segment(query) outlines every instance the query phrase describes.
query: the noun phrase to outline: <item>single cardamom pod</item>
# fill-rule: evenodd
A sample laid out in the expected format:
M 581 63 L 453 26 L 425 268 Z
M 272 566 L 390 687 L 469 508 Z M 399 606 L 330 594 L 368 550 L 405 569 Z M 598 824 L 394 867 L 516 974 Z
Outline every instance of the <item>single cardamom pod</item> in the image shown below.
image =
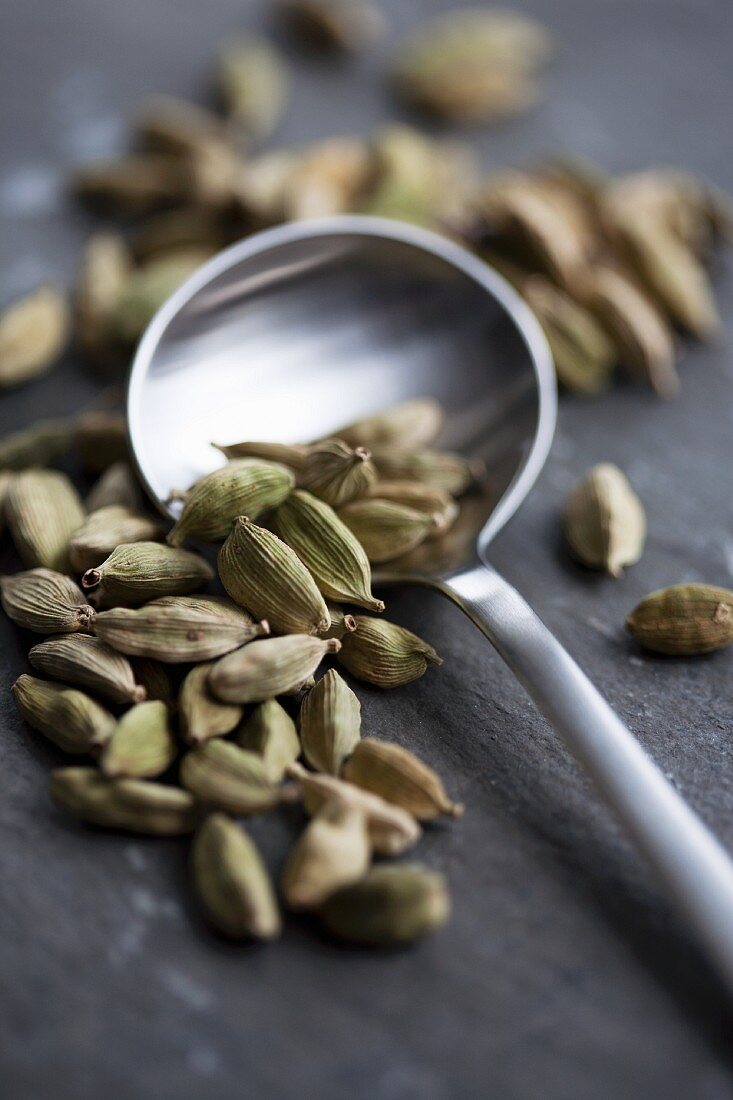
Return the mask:
M 127 659 L 97 638 L 81 633 L 69 633 L 50 638 L 32 647 L 29 653 L 29 659 L 32 666 L 43 674 L 67 684 L 77 685 L 112 703 L 121 704 L 140 703 L 148 697 L 144 687 L 136 683 L 131 665 Z
M 150 700 L 133 706 L 123 714 L 102 751 L 100 759 L 101 770 L 109 778 L 152 778 L 160 775 L 170 767 L 177 755 L 177 743 L 170 726 L 168 707 L 161 700 Z
M 22 628 L 44 634 L 86 631 L 90 629 L 96 614 L 77 584 L 66 575 L 44 568 L 40 568 L 0 577 L 0 590 L 3 609 L 10 619 Z
M 384 610 L 384 603 L 373 596 L 371 590 L 371 568 L 365 551 L 354 535 L 331 507 L 305 491 L 297 490 L 276 510 L 275 521 L 279 534 L 293 548 L 314 578 L 325 598 L 352 603 L 379 612 Z
M 95 357 L 111 357 L 115 350 L 112 335 L 112 319 L 133 268 L 131 255 L 124 237 L 118 233 L 105 231 L 93 234 L 86 247 L 75 291 L 75 331 L 81 345 L 88 354 Z
M 193 552 L 169 547 L 158 543 L 142 541 L 118 545 L 98 567 L 89 569 L 82 575 L 82 586 L 88 592 L 93 592 L 93 601 L 98 606 L 108 607 L 122 604 L 134 606 L 165 596 L 186 595 L 201 587 L 213 579 L 214 572 L 205 560 Z
M 288 766 L 287 773 L 298 782 L 306 811 L 311 815 L 315 815 L 327 804 L 336 799 L 360 809 L 365 816 L 371 847 L 376 854 L 391 856 L 399 855 L 415 845 L 421 836 L 421 828 L 413 816 L 401 808 L 362 788 L 331 775 L 309 772 L 297 763 Z
M 328 931 L 339 938 L 351 943 L 378 947 L 411 942 L 436 930 L 446 923 L 450 913 L 450 902 L 444 876 L 417 864 L 403 864 L 375 867 L 361 881 L 330 896 L 320 908 L 320 916 Z
M 674 586 L 653 592 L 640 602 L 627 618 L 626 625 L 643 646 L 656 652 L 673 655 L 694 655 L 714 651 L 733 643 L 733 590 L 705 584 L 689 583 Z
M 328 610 L 311 574 L 293 549 L 270 531 L 253 523 L 246 516 L 239 516 L 218 555 L 219 575 L 226 591 L 235 602 L 247 608 L 256 616 L 266 618 L 273 630 L 283 634 L 299 632 L 314 634 L 327 631 L 331 622 Z
M 357 630 L 344 636 L 338 660 L 355 677 L 387 689 L 404 685 L 422 676 L 429 663 L 439 665 L 443 663 L 434 648 L 411 632 L 388 621 L 364 616 L 356 616 Z
M 237 733 L 237 743 L 242 748 L 258 754 L 263 760 L 267 774 L 272 781 L 279 782 L 283 777 L 287 768 L 299 757 L 301 748 L 295 724 L 288 714 L 277 700 L 271 699 L 259 704 Z
M 8 387 L 22 383 L 46 373 L 54 364 L 62 352 L 67 341 L 70 328 L 70 312 L 65 297 L 53 287 L 42 286 L 30 294 L 10 304 L 0 314 L 0 387 Z
M 419 449 L 433 444 L 443 428 L 444 415 L 440 404 L 431 398 L 416 398 L 393 405 L 370 416 L 353 422 L 340 428 L 332 434 L 353 447 L 399 446 L 407 450 Z
M 130 454 L 127 431 L 126 417 L 121 413 L 104 410 L 93 410 L 83 414 L 77 419 L 75 427 L 75 445 L 81 464 L 87 472 L 94 474 L 100 473 L 116 462 L 129 460 Z
M 387 28 L 383 12 L 369 0 L 281 0 L 281 9 L 292 30 L 316 48 L 356 52 L 362 50 L 384 34 Z
M 27 428 L 5 435 L 0 441 L 0 470 L 22 470 L 31 467 L 44 467 L 51 464 L 68 453 L 74 442 L 74 429 L 72 421 L 65 419 L 48 419 L 37 421 Z
M 227 113 L 249 134 L 259 139 L 268 138 L 277 126 L 285 109 L 289 91 L 289 78 L 288 71 L 278 52 L 265 38 L 250 37 L 227 41 L 220 50 L 218 57 L 218 84 Z
M 79 529 L 72 534 L 69 543 L 69 557 L 72 568 L 79 573 L 98 566 L 113 553 L 120 544 L 155 541 L 163 538 L 164 528 L 160 523 L 123 505 L 109 505 L 89 514 Z
M 300 633 L 256 641 L 216 662 L 209 675 L 209 686 L 215 696 L 222 701 L 240 703 L 261 702 L 280 695 L 294 692 L 307 683 L 325 656 L 339 651 L 341 644 L 337 639 L 321 640 Z
M 346 633 L 351 632 L 356 629 L 356 621 L 353 615 L 345 613 L 341 608 L 334 604 L 327 602 L 327 606 L 330 617 L 330 626 L 328 631 L 320 636 L 324 638 L 336 638 L 340 641 Z
M 281 881 L 282 894 L 288 906 L 294 909 L 307 909 L 319 906 L 333 893 L 360 880 L 369 868 L 371 851 L 364 813 L 357 806 L 344 803 L 336 799 L 328 804 L 315 815 L 293 848 L 286 862 Z
M 403 747 L 371 738 L 363 738 L 357 745 L 342 769 L 343 778 L 384 798 L 388 801 L 400 806 L 420 821 L 430 820 L 445 814 L 455 817 L 463 815 L 463 806 L 449 801 L 441 780 L 434 771 Z
M 291 191 L 293 178 L 300 159 L 299 154 L 290 149 L 279 148 L 247 159 L 241 168 L 235 195 L 238 211 L 252 224 L 261 227 L 275 225 L 286 218 L 286 202 Z
M 142 214 L 181 199 L 182 183 L 180 176 L 180 168 L 173 159 L 165 155 L 142 154 L 88 164 L 75 171 L 72 182 L 74 192 L 80 200 L 96 207 L 102 207 L 111 212 L 126 215 Z
M 41 680 L 23 673 L 15 682 L 12 689 L 15 701 L 23 719 L 63 750 L 70 753 L 87 753 L 103 745 L 111 735 L 115 724 L 113 716 L 102 706 L 82 692 L 64 685 Z
M 252 814 L 269 810 L 279 803 L 281 796 L 279 787 L 269 778 L 263 759 L 255 753 L 247 751 L 230 742 L 219 739 L 213 739 L 189 751 L 183 758 L 180 769 L 180 780 L 183 786 L 194 794 L 200 801 L 234 814 Z
M 281 933 L 281 920 L 276 898 L 267 870 L 253 841 L 239 825 L 220 812 L 209 815 L 197 831 L 192 847 L 192 868 L 195 887 L 207 919 L 216 930 L 233 939 L 251 938 L 270 941 Z
M 281 464 L 255 459 L 239 459 L 199 479 L 185 497 L 181 516 L 168 534 L 168 543 L 177 547 L 188 537 L 192 536 L 212 542 L 224 539 L 230 534 L 234 520 L 239 516 L 246 515 L 254 519 L 263 512 L 276 507 L 287 497 L 294 485 L 293 473 Z
M 309 446 L 302 444 L 286 444 L 274 442 L 250 441 L 245 441 L 227 445 L 211 444 L 230 460 L 245 459 L 258 459 L 282 465 L 294 470 L 301 469 L 309 453 Z M 241 510 L 250 515 L 254 515 L 250 506 Z
M 382 500 L 418 511 L 432 517 L 436 526 L 428 530 L 426 538 L 431 539 L 440 537 L 452 527 L 459 513 L 459 505 L 447 492 L 416 481 L 402 480 L 379 480 L 366 491 L 365 500 Z
M 393 560 L 403 554 L 407 553 L 424 541 L 428 534 L 436 529 L 438 522 L 435 516 L 386 500 L 371 499 L 354 501 L 339 510 L 338 515 L 360 542 L 373 565 Z
M 158 310 L 180 285 L 211 256 L 211 249 L 191 247 L 187 249 L 176 249 L 171 253 L 153 257 L 134 270 L 128 279 L 111 319 L 111 329 L 114 337 L 126 344 L 133 344 L 141 335 Z
M 646 534 L 646 519 L 643 506 L 622 471 L 610 463 L 602 463 L 592 468 L 574 489 L 567 502 L 565 513 L 565 534 L 571 550 L 580 561 L 593 568 L 604 569 L 612 576 L 620 576 L 624 567 L 636 563 L 642 555 Z
M 550 346 L 559 382 L 570 392 L 594 394 L 606 389 L 612 378 L 616 358 L 614 346 L 591 312 L 545 278 L 535 275 L 522 281 L 520 291 L 540 321 Z
M 163 701 L 171 712 L 175 711 L 176 700 L 172 684 L 164 666 L 158 661 L 143 657 L 133 657 L 130 661 L 136 683 L 144 689 L 146 699 Z
M 240 723 L 243 713 L 243 708 L 233 704 L 226 704 L 214 699 L 208 689 L 207 681 L 210 670 L 213 666 L 212 662 L 206 662 L 191 669 L 184 679 L 179 692 L 178 701 L 181 733 L 187 742 L 191 744 L 202 743 L 210 738 L 224 735 L 232 731 Z
M 142 501 L 138 482 L 128 462 L 121 460 L 111 464 L 100 476 L 90 491 L 85 501 L 87 513 L 93 513 L 110 506 L 117 505 L 136 513 L 140 512 Z
M 401 447 L 384 445 L 373 448 L 372 457 L 380 478 L 388 480 L 405 480 L 418 481 L 453 495 L 460 495 L 474 483 L 485 477 L 485 468 L 481 460 L 469 460 L 457 454 L 439 451 L 407 451 Z
M 360 739 L 361 719 L 361 708 L 358 698 L 336 671 L 331 668 L 303 698 L 298 720 L 298 727 L 305 757 L 309 764 L 317 770 L 338 775 L 345 760 L 354 750 Z
M 248 614 L 224 597 L 202 596 L 198 597 L 164 597 L 136 610 L 117 608 L 100 613 L 94 621 L 94 629 L 97 636 L 119 651 L 132 656 L 153 658 L 166 663 L 194 663 L 210 660 L 236 649 L 255 638 L 269 633 L 269 628 L 265 622 L 257 623 Z
M 361 497 L 376 480 L 376 471 L 370 460 L 370 452 L 362 447 L 352 448 L 341 440 L 334 439 L 315 444 L 309 449 L 306 460 L 298 472 L 299 485 L 335 508 Z
M 229 139 L 227 129 L 217 115 L 195 104 L 167 95 L 158 94 L 145 99 L 137 111 L 134 120 L 134 132 L 140 146 L 148 151 L 160 153 L 174 157 L 181 157 L 198 152 L 200 148 L 211 142 L 225 142 Z
M 218 251 L 230 242 L 226 222 L 226 217 L 220 209 L 193 204 L 160 211 L 147 217 L 133 228 L 131 242 L 135 255 L 143 262 L 169 254 L 178 249 L 186 251 Z
M 66 572 L 68 565 L 68 545 L 70 537 L 84 520 L 84 510 L 76 490 L 66 475 L 56 471 L 40 469 L 27 469 L 15 475 L 8 488 L 5 504 L 5 512 L 9 530 L 18 553 L 25 565 L 31 568 L 39 566 Z
M 85 821 L 101 826 L 143 834 L 162 836 L 175 836 L 193 832 L 197 819 L 197 807 L 193 796 L 187 791 L 158 783 L 135 779 L 108 779 L 93 767 L 67 767 L 53 771 L 50 796 L 58 807 Z

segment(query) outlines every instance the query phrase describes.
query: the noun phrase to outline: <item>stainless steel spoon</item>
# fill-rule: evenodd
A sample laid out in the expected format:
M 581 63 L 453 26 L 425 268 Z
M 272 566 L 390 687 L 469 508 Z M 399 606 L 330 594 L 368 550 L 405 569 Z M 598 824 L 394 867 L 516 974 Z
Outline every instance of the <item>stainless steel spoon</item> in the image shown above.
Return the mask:
M 322 436 L 355 418 L 409 397 L 432 395 L 449 411 L 445 445 L 484 458 L 491 473 L 491 492 L 472 501 L 458 531 L 444 543 L 428 544 L 381 575 L 382 580 L 413 581 L 439 589 L 461 607 L 493 644 L 644 851 L 733 988 L 733 865 L 726 852 L 665 778 L 579 668 L 514 589 L 490 567 L 487 557 L 492 539 L 514 513 L 540 473 L 551 443 L 556 419 L 556 388 L 549 349 L 531 312 L 497 274 L 458 245 L 426 231 L 388 220 L 348 216 L 270 229 L 233 246 L 204 265 L 160 310 L 142 339 L 131 372 L 128 403 L 131 442 L 139 470 L 153 500 L 165 514 L 170 490 L 186 486 L 224 461 L 211 444 L 248 438 L 292 442 Z

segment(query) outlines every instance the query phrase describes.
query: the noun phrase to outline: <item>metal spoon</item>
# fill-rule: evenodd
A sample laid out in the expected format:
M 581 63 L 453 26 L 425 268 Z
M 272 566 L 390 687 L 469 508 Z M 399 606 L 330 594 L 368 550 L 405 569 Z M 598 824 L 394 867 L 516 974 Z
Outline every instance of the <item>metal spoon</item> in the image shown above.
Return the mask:
M 484 459 L 491 473 L 491 492 L 474 500 L 460 530 L 444 543 L 429 544 L 381 575 L 382 580 L 410 580 L 439 589 L 465 611 L 493 644 L 644 851 L 733 988 L 733 865 L 723 848 L 664 777 L 578 667 L 514 589 L 488 565 L 491 540 L 515 512 L 539 474 L 549 450 L 556 420 L 556 391 L 550 353 L 532 313 L 497 274 L 459 246 L 428 231 L 381 219 L 346 216 L 270 229 L 233 246 L 204 265 L 158 312 L 140 343 L 130 378 L 128 408 L 131 444 L 144 484 L 163 513 L 171 489 L 183 488 L 224 461 L 211 444 L 248 438 L 292 442 L 323 436 L 351 420 L 411 396 L 435 396 L 449 411 L 445 445 Z

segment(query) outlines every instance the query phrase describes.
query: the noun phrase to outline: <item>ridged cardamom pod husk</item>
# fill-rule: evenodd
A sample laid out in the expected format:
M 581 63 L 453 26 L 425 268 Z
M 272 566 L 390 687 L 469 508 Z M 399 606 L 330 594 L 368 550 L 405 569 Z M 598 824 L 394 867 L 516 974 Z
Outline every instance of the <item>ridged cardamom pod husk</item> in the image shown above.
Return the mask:
M 258 617 L 266 618 L 273 631 L 284 634 L 299 632 L 314 634 L 327 631 L 330 625 L 330 617 L 324 600 L 311 574 L 293 549 L 272 532 L 253 523 L 246 516 L 239 516 L 218 555 L 218 570 L 223 585 L 230 597 Z
M 279 534 L 295 551 L 311 573 L 324 596 L 329 599 L 353 603 L 375 611 L 384 611 L 384 603 L 373 596 L 371 590 L 371 568 L 365 551 L 354 535 L 331 507 L 305 491 L 297 490 L 276 510 L 275 521 Z
M 191 536 L 208 541 L 219 541 L 227 537 L 237 516 L 245 515 L 255 520 L 264 511 L 277 507 L 288 495 L 294 484 L 293 473 L 281 464 L 257 459 L 238 459 L 200 479 L 185 496 L 181 516 L 168 535 L 168 542 L 175 547 Z
M 263 940 L 275 939 L 281 931 L 281 920 L 278 905 L 268 872 L 252 840 L 240 826 L 220 812 L 207 817 L 197 832 L 192 846 L 192 869 L 195 888 L 207 919 L 216 930 L 233 939 L 253 938 Z
M 121 460 L 111 464 L 99 477 L 88 494 L 85 503 L 87 511 L 90 514 L 113 505 L 118 505 L 136 513 L 140 511 L 142 501 L 139 484 L 128 462 Z
M 399 807 L 370 792 L 344 780 L 331 775 L 310 772 L 298 764 L 291 764 L 286 773 L 298 782 L 306 811 L 311 815 L 317 814 L 325 805 L 336 799 L 360 809 L 365 816 L 371 846 L 376 855 L 395 856 L 401 854 L 416 844 L 422 833 L 421 828 L 413 816 Z
M 303 634 L 293 634 L 254 642 L 216 662 L 209 675 L 209 686 L 215 696 L 223 701 L 240 703 L 261 702 L 280 695 L 295 692 L 307 683 L 326 655 L 337 653 L 342 645 L 337 639 L 324 640 Z
M 323 807 L 311 820 L 289 854 L 281 879 L 281 890 L 287 905 L 294 909 L 307 909 L 319 906 L 333 893 L 360 880 L 369 868 L 371 852 L 365 816 L 361 808 L 335 799 Z
M 276 442 L 254 441 L 243 441 L 227 445 L 211 444 L 230 460 L 247 459 L 258 459 L 282 465 L 294 470 L 301 469 L 310 450 L 307 444 L 285 444 Z M 246 514 L 252 514 L 250 509 Z
M 436 930 L 446 923 L 450 913 L 450 901 L 444 876 L 417 864 L 402 863 L 394 866 L 381 866 L 373 868 L 362 881 L 331 895 L 320 908 L 320 916 L 327 929 L 335 936 L 350 943 L 377 947 L 410 942 Z
M 236 741 L 241 748 L 257 753 L 263 760 L 267 774 L 274 781 L 281 781 L 286 770 L 300 755 L 301 747 L 295 723 L 276 699 L 269 699 L 259 704 L 237 732 Z
M 336 508 L 362 496 L 376 480 L 376 471 L 370 459 L 370 452 L 362 447 L 352 448 L 342 440 L 334 439 L 314 444 L 309 450 L 305 461 L 297 473 L 299 486 Z
M 372 449 L 372 459 L 380 477 L 389 480 L 405 480 L 418 481 L 453 495 L 459 495 L 485 476 L 485 468 L 481 460 L 469 460 L 460 455 L 442 451 L 409 451 L 401 446 L 381 445 Z
M 102 508 L 89 514 L 79 529 L 72 534 L 69 544 L 69 557 L 72 568 L 79 573 L 100 565 L 119 545 L 163 539 L 164 529 L 161 523 L 124 505 L 114 504 Z
M 85 249 L 75 289 L 75 333 L 83 349 L 92 357 L 105 359 L 112 358 L 116 350 L 112 330 L 112 319 L 133 267 L 131 254 L 123 236 L 118 233 L 105 231 L 96 233 L 91 237 Z
M 24 720 L 63 750 L 70 753 L 86 753 L 102 746 L 110 737 L 115 725 L 115 719 L 106 709 L 83 692 L 57 683 L 41 680 L 23 673 L 15 682 L 12 689 L 15 702 Z
M 213 662 L 207 662 L 197 665 L 188 672 L 181 685 L 178 697 L 179 720 L 181 732 L 185 740 L 190 744 L 202 743 L 213 737 L 222 736 L 232 731 L 240 723 L 243 713 L 243 708 L 234 704 L 226 704 L 215 699 L 209 691 L 207 681 Z
M 251 814 L 263 812 L 272 808 L 280 802 L 281 794 L 278 785 L 271 780 L 262 758 L 254 752 L 247 751 L 228 741 L 213 739 L 189 751 L 182 759 L 180 769 L 180 781 L 185 788 L 190 791 L 202 802 L 234 814 Z
M 370 449 L 376 446 L 399 446 L 408 451 L 430 446 L 438 436 L 443 426 L 444 416 L 440 403 L 430 398 L 416 398 L 393 405 L 370 416 L 341 427 L 333 435 L 353 447 L 362 446 Z
M 336 638 L 341 640 L 346 633 L 351 632 L 356 629 L 356 621 L 353 615 L 346 613 L 338 606 L 327 601 L 327 606 L 330 617 L 330 626 L 328 631 L 320 636 L 324 638 Z
M 626 626 L 644 647 L 657 652 L 672 655 L 692 655 L 710 652 L 733 643 L 733 590 L 705 584 L 689 583 L 674 586 L 653 592 L 640 602 L 627 618 Z
M 136 682 L 145 689 L 147 699 L 156 699 L 164 702 L 171 712 L 175 711 L 176 703 L 176 696 L 169 676 L 165 668 L 158 660 L 142 657 L 132 657 L 130 661 Z
M 343 778 L 380 796 L 386 800 L 400 806 L 420 821 L 431 820 L 442 815 L 461 816 L 464 808 L 450 800 L 438 775 L 413 754 L 398 745 L 366 737 L 356 745 L 353 753 L 343 766 L 342 773 Z
M 0 470 L 22 470 L 31 467 L 46 467 L 68 453 L 73 445 L 75 428 L 72 421 L 67 419 L 47 419 L 38 421 L 28 427 L 5 435 L 0 441 Z
M 382 480 L 378 481 L 367 490 L 365 499 L 383 500 L 427 514 L 433 518 L 435 526 L 427 532 L 427 539 L 438 538 L 451 528 L 459 513 L 459 505 L 448 493 L 420 482 L 407 480 Z
M 387 689 L 404 685 L 422 676 L 429 664 L 441 665 L 442 661 L 433 647 L 408 630 L 385 620 L 362 616 L 356 616 L 357 627 L 355 631 L 344 636 L 338 660 L 355 677 Z
M 0 313 L 0 387 L 7 387 L 25 382 L 46 373 L 54 364 L 63 350 L 68 338 L 70 327 L 70 311 L 65 297 L 56 289 L 50 286 L 42 286 L 30 294 L 13 302 Z
M 547 337 L 559 382 L 570 392 L 594 394 L 606 389 L 610 383 L 615 368 L 616 354 L 614 346 L 604 330 L 590 311 L 548 280 L 537 276 L 522 280 L 521 293 L 535 313 Z
M 339 509 L 338 515 L 362 545 L 371 563 L 378 564 L 390 561 L 408 552 L 422 543 L 430 532 L 434 532 L 437 526 L 437 520 L 435 516 L 387 500 L 369 499 L 355 501 Z
M 145 835 L 172 836 L 187 834 L 194 830 L 198 815 L 196 801 L 189 792 L 170 786 L 137 779 L 108 779 L 93 767 L 69 767 L 55 770 L 52 775 L 51 796 L 57 806 L 83 820 L 97 825 Z
M 187 595 L 202 587 L 215 577 L 213 570 L 201 556 L 190 551 L 175 549 L 159 543 L 142 541 L 118 545 L 106 559 L 96 567 L 87 570 L 82 577 L 82 585 L 97 606 L 108 607 L 119 605 L 136 606 L 164 596 Z
M 245 612 L 227 598 L 214 596 L 185 597 L 164 597 L 138 609 L 115 608 L 98 614 L 93 624 L 96 635 L 119 651 L 132 656 L 152 658 L 167 663 L 194 663 L 210 660 L 236 649 L 255 638 L 270 633 L 266 623 L 257 623 Z
M 32 647 L 29 653 L 29 659 L 32 666 L 43 674 L 67 684 L 77 685 L 112 703 L 125 704 L 143 702 L 147 696 L 145 688 L 136 682 L 130 662 L 123 656 L 97 638 L 81 633 L 69 633 L 50 638 Z
M 363 49 L 384 33 L 386 26 L 383 11 L 369 0 L 281 0 L 281 10 L 293 31 L 313 47 L 356 52 Z
M 336 670 L 330 669 L 304 697 L 298 717 L 298 727 L 304 754 L 307 761 L 316 770 L 338 775 L 345 760 L 354 750 L 360 739 L 361 721 L 361 707 L 358 699 Z
M 89 630 L 96 614 L 77 584 L 67 575 L 43 568 L 37 568 L 0 578 L 0 588 L 3 610 L 19 627 L 44 634 L 67 633 Z
M 643 506 L 621 469 L 610 463 L 602 463 L 592 468 L 573 490 L 566 505 L 564 523 L 567 541 L 574 555 L 583 563 L 593 568 L 603 569 L 613 576 L 620 576 L 624 567 L 636 563 L 642 555 L 646 536 L 646 518 Z
M 67 476 L 59 471 L 40 469 L 27 469 L 17 474 L 9 484 L 5 502 L 5 511 L 8 527 L 19 555 L 28 568 L 38 567 L 67 571 L 69 564 L 69 538 L 84 520 L 84 509 L 76 490 Z
M 127 421 L 125 415 L 119 412 L 104 410 L 93 410 L 82 414 L 77 420 L 75 427 L 75 446 L 82 465 L 89 473 L 98 474 L 107 469 L 112 463 L 129 460 L 130 454 L 127 430 Z
M 225 42 L 218 55 L 218 85 L 227 113 L 248 134 L 260 139 L 268 137 L 277 126 L 284 111 L 289 91 L 289 73 L 277 50 L 264 38 L 249 36 Z
M 110 738 L 105 745 L 100 756 L 100 768 L 108 778 L 152 778 L 160 775 L 170 767 L 177 755 L 177 742 L 170 725 L 169 710 L 165 703 L 159 700 L 141 702 L 127 710 L 119 720 Z

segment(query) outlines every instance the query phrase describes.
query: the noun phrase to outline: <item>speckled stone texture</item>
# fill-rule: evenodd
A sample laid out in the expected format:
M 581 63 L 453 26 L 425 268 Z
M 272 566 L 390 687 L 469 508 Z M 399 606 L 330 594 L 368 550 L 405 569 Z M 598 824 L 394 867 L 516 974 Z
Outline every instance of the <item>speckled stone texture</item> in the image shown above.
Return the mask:
M 412 950 L 383 954 L 337 948 L 302 920 L 289 922 L 280 945 L 232 948 L 209 936 L 193 908 L 187 884 L 185 844 L 105 835 L 78 826 L 48 805 L 48 772 L 62 756 L 21 725 L 6 690 L 25 666 L 27 640 L 2 620 L 0 683 L 0 1083 L 11 1100 L 187 1100 L 200 1097 L 437 1100 L 484 1098 L 716 1100 L 731 1095 L 731 1004 L 636 854 L 561 746 L 475 628 L 440 596 L 406 590 L 390 594 L 390 615 L 436 643 L 446 663 L 407 689 L 388 695 L 362 689 L 365 730 L 415 748 L 445 776 L 450 793 L 468 806 L 461 823 L 428 829 L 419 857 L 448 874 L 455 899 L 455 915 L 446 930 Z M 602 400 L 563 399 L 555 448 L 536 489 L 494 548 L 493 559 L 580 661 L 660 765 L 723 840 L 733 847 L 733 652 L 687 662 L 643 656 L 621 630 L 625 614 L 648 590 L 687 579 L 733 584 L 732 461 L 733 360 L 727 345 L 685 349 L 681 397 L 670 405 L 624 385 Z M 213 48 L 225 32 L 263 25 L 262 5 L 239 0 L 124 0 L 24 0 L 4 7 L 0 43 L 0 300 L 30 288 L 40 277 L 70 278 L 91 220 L 64 198 L 63 172 L 80 159 L 115 151 L 125 114 L 146 91 L 205 96 Z M 530 0 L 514 5 L 541 18 L 557 34 L 561 52 L 548 76 L 549 100 L 530 115 L 475 136 L 487 166 L 521 162 L 559 147 L 576 150 L 619 172 L 658 162 L 696 169 L 733 191 L 729 135 L 733 22 L 728 0 Z M 567 489 L 588 466 L 603 459 L 622 465 L 648 508 L 650 536 L 645 558 L 620 583 L 591 575 L 570 563 L 560 544 L 558 514 Z M 390 101 L 380 79 L 387 54 L 378 50 L 350 65 L 293 56 L 297 94 L 279 139 L 301 140 L 368 128 L 388 117 Z M 94 394 L 96 384 L 70 363 L 44 381 L 0 397 L 0 430 L 75 409 Z M 251 824 L 275 870 L 300 821 L 294 812 Z M 391 0 L 394 36 L 445 3 Z M 732 281 L 723 268 L 717 282 L 724 316 L 733 313 Z

